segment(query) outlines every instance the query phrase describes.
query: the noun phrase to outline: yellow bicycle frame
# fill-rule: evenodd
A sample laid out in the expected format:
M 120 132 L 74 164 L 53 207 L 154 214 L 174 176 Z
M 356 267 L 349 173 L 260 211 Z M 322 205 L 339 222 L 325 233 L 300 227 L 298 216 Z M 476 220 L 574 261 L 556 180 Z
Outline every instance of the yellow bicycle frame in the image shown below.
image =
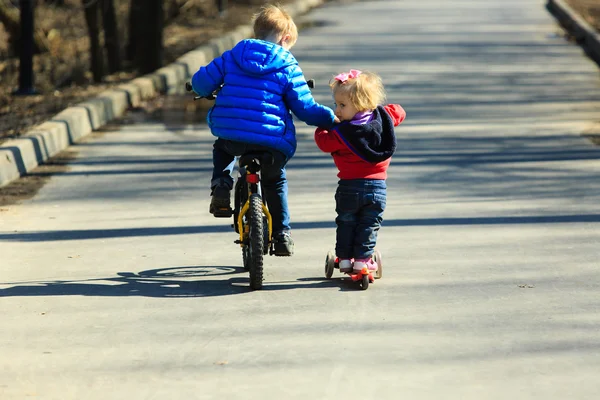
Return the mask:
M 243 229 L 243 218 L 247 211 L 248 211 L 250 202 L 250 198 L 252 194 L 249 188 L 248 193 L 248 198 L 240 211 L 237 221 L 238 231 L 240 235 L 240 246 L 243 247 L 244 243 L 244 235 L 245 233 Z M 269 243 L 271 242 L 272 238 L 272 217 L 269 211 L 262 201 L 262 209 L 264 214 L 267 218 L 268 225 Z

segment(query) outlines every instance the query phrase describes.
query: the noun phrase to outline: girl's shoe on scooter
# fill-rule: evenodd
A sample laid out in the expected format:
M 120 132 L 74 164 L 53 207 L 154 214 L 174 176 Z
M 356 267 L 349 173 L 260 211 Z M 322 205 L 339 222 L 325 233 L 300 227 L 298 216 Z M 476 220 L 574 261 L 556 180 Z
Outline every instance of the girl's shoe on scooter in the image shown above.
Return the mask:
M 339 262 L 339 268 L 340 272 L 345 272 L 343 273 L 350 272 L 351 272 L 353 267 L 352 266 L 352 260 L 350 259 L 340 259 Z
M 353 271 L 357 273 L 361 271 L 365 267 L 367 267 L 368 271 L 371 272 L 377 271 L 378 267 L 374 260 L 370 257 L 366 259 L 356 259 L 353 266 Z

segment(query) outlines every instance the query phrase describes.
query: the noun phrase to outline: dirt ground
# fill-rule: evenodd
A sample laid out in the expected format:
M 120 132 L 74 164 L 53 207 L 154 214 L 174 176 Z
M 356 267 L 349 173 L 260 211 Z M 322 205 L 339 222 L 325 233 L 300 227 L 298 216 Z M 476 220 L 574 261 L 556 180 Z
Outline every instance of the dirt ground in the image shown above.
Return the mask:
M 566 2 L 588 22 L 592 26 L 600 33 L 600 0 L 566 0 Z

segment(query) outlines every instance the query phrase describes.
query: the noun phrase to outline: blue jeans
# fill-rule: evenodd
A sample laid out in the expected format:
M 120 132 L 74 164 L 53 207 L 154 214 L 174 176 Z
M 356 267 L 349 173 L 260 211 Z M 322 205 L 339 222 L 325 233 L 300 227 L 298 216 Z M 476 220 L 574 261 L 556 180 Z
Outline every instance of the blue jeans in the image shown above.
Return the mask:
M 290 225 L 290 216 L 287 197 L 288 195 L 288 188 L 285 169 L 288 159 L 283 153 L 268 147 L 222 139 L 218 138 L 213 145 L 213 173 L 211 183 L 211 188 L 221 184 L 226 184 L 231 190 L 233 187 L 233 179 L 231 175 L 233 169 L 236 156 L 240 156 L 248 152 L 267 151 L 273 155 L 274 161 L 273 165 L 265 165 L 261 167 L 261 185 L 264 192 L 263 194 L 268 206 L 270 212 L 272 216 L 273 228 L 274 233 L 291 230 Z
M 374 252 L 378 232 L 383 219 L 383 214 L 386 204 L 386 180 L 356 179 L 357 180 L 340 180 L 335 195 L 337 216 L 336 221 L 337 226 L 336 237 L 336 255 L 340 258 L 351 258 L 360 259 L 369 258 Z

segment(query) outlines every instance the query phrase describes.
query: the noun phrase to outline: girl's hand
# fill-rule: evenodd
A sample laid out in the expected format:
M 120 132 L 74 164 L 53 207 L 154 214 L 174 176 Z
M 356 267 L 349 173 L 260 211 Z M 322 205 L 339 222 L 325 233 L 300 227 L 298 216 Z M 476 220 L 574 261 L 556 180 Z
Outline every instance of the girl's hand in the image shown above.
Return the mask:
M 341 121 L 336 115 L 334 118 L 334 123 L 337 124 L 341 123 Z

